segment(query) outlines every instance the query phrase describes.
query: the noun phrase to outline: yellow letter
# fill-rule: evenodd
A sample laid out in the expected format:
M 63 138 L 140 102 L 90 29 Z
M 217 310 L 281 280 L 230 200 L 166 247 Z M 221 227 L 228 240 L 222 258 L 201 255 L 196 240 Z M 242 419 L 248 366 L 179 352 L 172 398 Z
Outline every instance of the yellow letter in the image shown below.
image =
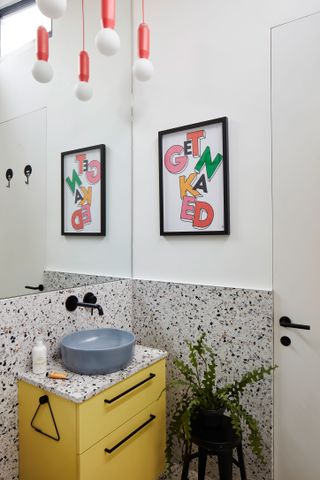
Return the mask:
M 197 174 L 195 173 L 191 173 L 187 179 L 186 178 L 185 176 L 179 176 L 180 193 L 181 200 L 185 196 L 187 191 L 193 196 L 196 197 L 200 195 L 200 193 L 191 186 L 191 184 L 197 176 Z
M 88 204 L 91 206 L 92 198 L 92 188 L 91 186 L 86 189 L 83 185 L 81 188 L 82 195 L 83 193 L 83 198 L 80 202 L 81 207 L 82 206 L 87 203 Z

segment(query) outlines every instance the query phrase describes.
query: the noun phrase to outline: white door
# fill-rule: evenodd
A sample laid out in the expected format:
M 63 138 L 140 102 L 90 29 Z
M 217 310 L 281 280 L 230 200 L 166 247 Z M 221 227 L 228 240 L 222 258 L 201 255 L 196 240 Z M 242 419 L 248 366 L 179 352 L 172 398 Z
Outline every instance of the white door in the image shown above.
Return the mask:
M 274 456 L 275 480 L 320 480 L 320 475 L 320 13 L 309 17 L 272 29 L 272 110 L 273 152 L 274 269 L 275 319 L 275 362 L 280 366 L 275 375 L 275 395 Z M 310 331 L 279 326 L 279 319 L 284 316 L 290 318 L 292 322 L 312 326 Z M 279 342 L 284 335 L 291 340 L 291 345 L 285 346 Z

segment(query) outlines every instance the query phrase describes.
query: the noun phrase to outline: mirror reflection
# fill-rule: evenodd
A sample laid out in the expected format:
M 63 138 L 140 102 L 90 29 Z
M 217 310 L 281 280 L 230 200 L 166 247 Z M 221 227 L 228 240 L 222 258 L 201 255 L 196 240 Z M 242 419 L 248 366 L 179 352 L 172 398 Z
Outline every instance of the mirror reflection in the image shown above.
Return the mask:
M 113 57 L 104 57 L 93 46 L 94 33 L 100 29 L 99 16 L 88 13 L 86 20 L 91 79 L 94 95 L 90 101 L 82 102 L 75 96 L 74 87 L 78 80 L 78 63 L 82 36 L 81 13 L 78 2 L 69 2 L 68 9 L 63 21 L 56 23 L 49 41 L 50 61 L 54 74 L 53 80 L 47 84 L 39 84 L 33 77 L 31 71 L 36 58 L 35 40 L 16 51 L 1 57 L 0 96 L 0 145 L 1 149 L 0 194 L 1 207 L 0 212 L 1 229 L 0 238 L 0 298 L 15 296 L 108 281 L 131 277 L 131 176 L 132 172 L 131 143 L 131 51 L 130 2 L 126 0 L 118 5 L 118 30 L 122 40 L 120 52 Z M 106 186 L 105 191 L 105 236 L 87 236 L 61 236 L 61 153 L 95 145 L 105 145 Z M 78 30 L 75 19 L 79 20 Z

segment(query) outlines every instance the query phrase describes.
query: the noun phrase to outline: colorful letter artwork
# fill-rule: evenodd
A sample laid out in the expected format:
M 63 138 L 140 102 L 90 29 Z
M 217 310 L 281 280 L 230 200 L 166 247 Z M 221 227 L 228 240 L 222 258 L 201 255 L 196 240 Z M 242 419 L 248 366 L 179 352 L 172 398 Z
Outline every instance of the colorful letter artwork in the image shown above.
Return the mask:
M 62 235 L 82 234 L 91 235 L 105 235 L 105 146 L 99 144 L 98 146 L 85 148 L 62 153 Z
M 160 233 L 164 235 L 169 234 L 189 234 L 198 233 L 229 234 L 228 176 L 227 117 L 218 119 L 159 132 L 160 189 L 161 215 Z

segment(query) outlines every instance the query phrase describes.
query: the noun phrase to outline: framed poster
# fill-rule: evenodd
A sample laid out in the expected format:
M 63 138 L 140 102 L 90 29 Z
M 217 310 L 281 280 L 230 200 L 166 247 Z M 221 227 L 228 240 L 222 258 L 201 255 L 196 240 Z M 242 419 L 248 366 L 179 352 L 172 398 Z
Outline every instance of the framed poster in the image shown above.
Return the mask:
M 106 209 L 105 202 L 106 198 L 105 175 L 105 145 L 98 145 L 69 151 L 61 153 L 61 235 L 94 235 L 105 236 L 105 213 Z
M 229 221 L 229 191 L 228 168 L 228 123 L 226 117 L 215 119 L 158 132 L 159 150 L 160 209 L 160 235 L 226 235 L 230 234 Z

